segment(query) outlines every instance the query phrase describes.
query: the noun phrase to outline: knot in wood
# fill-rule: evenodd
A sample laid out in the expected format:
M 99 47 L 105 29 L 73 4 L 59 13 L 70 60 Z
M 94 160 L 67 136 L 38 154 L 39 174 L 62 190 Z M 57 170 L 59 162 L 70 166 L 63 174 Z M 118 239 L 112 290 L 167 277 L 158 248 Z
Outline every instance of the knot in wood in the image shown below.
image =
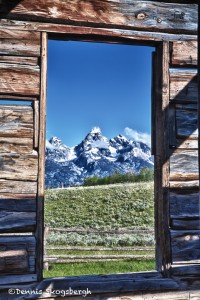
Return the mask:
M 140 20 L 144 20 L 146 16 L 146 14 L 144 13 L 138 13 L 136 16 L 137 19 Z
M 161 18 L 157 18 L 157 23 L 161 23 L 162 21 L 162 19 Z

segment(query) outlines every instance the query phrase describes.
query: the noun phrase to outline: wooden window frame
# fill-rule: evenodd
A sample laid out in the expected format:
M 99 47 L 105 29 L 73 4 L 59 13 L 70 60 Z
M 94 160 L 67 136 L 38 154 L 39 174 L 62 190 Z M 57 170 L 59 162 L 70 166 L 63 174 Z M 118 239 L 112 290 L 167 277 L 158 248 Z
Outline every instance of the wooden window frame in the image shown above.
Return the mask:
M 51 282 L 55 289 L 66 288 L 66 284 L 71 287 L 78 285 L 81 290 L 87 288 L 91 290 L 92 294 L 129 292 L 138 291 L 149 291 L 153 290 L 157 291 L 174 290 L 178 290 L 178 284 L 170 275 L 171 260 L 168 221 L 169 216 L 168 213 L 168 197 L 169 171 L 167 139 L 169 134 L 166 124 L 168 111 L 169 99 L 169 41 L 161 41 L 149 40 L 145 42 L 137 37 L 132 41 L 122 38 L 115 38 L 98 35 L 93 35 L 89 37 L 85 35 L 51 33 L 43 32 L 42 35 L 41 92 L 40 105 L 40 125 L 39 140 L 40 148 L 39 157 L 40 162 L 39 187 L 39 196 L 41 200 L 44 196 L 44 172 L 46 113 L 46 97 L 47 61 L 48 57 L 47 52 L 47 44 L 49 39 L 59 40 L 78 41 L 97 42 L 152 46 L 155 47 L 157 55 L 154 54 L 153 67 L 158 74 L 158 81 L 152 92 L 153 106 L 159 113 L 159 118 L 156 118 L 156 129 L 153 134 L 158 137 L 154 142 L 154 147 L 157 171 L 155 177 L 155 223 L 157 228 L 155 232 L 157 238 L 156 247 L 156 267 L 158 271 L 152 272 L 144 272 L 117 274 L 113 275 L 109 274 L 103 275 L 71 276 L 67 276 L 61 279 L 60 278 L 42 279 L 43 260 L 41 256 L 41 252 L 43 239 L 43 226 L 39 225 L 37 229 L 37 236 L 39 240 L 38 256 L 40 259 L 37 266 L 37 270 L 40 274 L 39 279 L 42 280 L 38 287 L 44 290 Z M 41 224 L 41 214 L 45 208 L 40 200 L 39 213 L 38 215 L 40 220 L 39 224 Z

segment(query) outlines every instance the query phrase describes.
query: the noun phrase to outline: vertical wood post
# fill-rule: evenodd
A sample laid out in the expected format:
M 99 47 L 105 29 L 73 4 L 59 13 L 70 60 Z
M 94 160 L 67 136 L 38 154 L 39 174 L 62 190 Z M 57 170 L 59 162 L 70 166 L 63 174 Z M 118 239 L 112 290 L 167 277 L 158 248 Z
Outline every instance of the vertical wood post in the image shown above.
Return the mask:
M 156 218 L 155 222 L 157 242 L 156 252 L 157 264 L 157 269 L 162 272 L 166 277 L 170 276 L 169 272 L 171 264 L 171 249 L 170 244 L 169 221 L 169 42 L 164 42 L 157 47 L 157 65 L 156 69 L 157 77 L 156 91 L 157 95 L 156 100 L 156 118 L 155 122 L 156 130 L 156 145 L 155 168 L 155 212 Z
M 44 256 L 46 260 L 47 257 L 47 242 L 49 231 L 49 227 L 47 226 L 45 226 L 44 231 Z M 49 264 L 47 260 L 45 261 L 44 262 L 44 270 L 47 270 L 48 272 L 49 268 Z
M 41 81 L 40 90 L 39 113 L 39 156 L 38 179 L 37 205 L 37 226 L 36 230 L 37 246 L 37 251 L 36 256 L 37 254 L 36 265 L 36 271 L 38 275 L 38 281 L 42 280 L 43 262 L 43 247 L 44 225 L 44 203 L 45 181 L 45 151 L 46 129 L 46 98 L 47 92 L 46 94 L 47 82 L 47 32 L 43 32 L 41 35 Z

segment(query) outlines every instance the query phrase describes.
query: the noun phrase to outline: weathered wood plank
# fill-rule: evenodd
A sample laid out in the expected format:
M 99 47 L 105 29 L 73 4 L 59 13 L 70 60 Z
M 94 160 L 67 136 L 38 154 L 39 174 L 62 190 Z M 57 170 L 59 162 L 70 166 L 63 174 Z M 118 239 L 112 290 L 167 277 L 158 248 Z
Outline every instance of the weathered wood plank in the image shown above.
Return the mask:
M 178 181 L 179 180 L 195 180 L 199 178 L 198 159 L 198 151 L 196 150 L 176 150 L 178 151 L 172 153 L 170 157 L 170 180 Z
M 197 188 L 198 186 L 199 188 L 199 180 L 193 180 L 189 181 L 170 181 L 169 184 L 170 188 L 181 189 L 181 190 L 190 189 L 192 190 Z
M 171 64 L 174 65 L 180 65 L 184 66 L 191 65 L 197 65 L 197 41 L 192 41 L 184 42 L 176 41 L 178 42 L 173 42 L 172 46 L 171 57 Z
M 22 283 L 27 285 L 25 286 L 24 287 L 27 288 L 32 287 L 32 288 L 36 285 L 25 284 L 27 283 L 34 282 L 32 281 L 37 281 L 37 275 L 35 274 L 28 274 L 24 275 L 20 274 L 22 275 L 14 275 L 4 276 L 0 275 L 0 279 L 1 285 L 0 287 L 5 288 L 3 285 L 7 285 L 7 287 L 11 285 L 11 284 L 14 285 L 16 283 L 18 283 L 18 288 L 20 283 L 20 288 Z M 2 295 L 0 289 L 0 296 Z M 5 294 L 7 294 L 6 296 L 9 294 L 7 293 Z M 23 288 L 23 286 L 21 287 Z
M 3 210 L 6 211 L 6 210 L 16 212 L 36 212 L 36 198 L 31 197 L 33 196 L 21 195 L 13 195 L 13 198 L 7 198 L 4 196 L 0 194 L 3 198 L 0 198 L 0 210 L 3 211 Z
M 32 181 L 36 181 L 37 180 L 38 168 L 38 156 L 36 151 L 35 153 L 27 155 L 20 154 L 0 154 L 0 178 L 3 179 L 24 180 Z
M 130 279 L 122 280 L 112 279 L 112 276 L 100 276 L 93 280 L 90 276 L 87 282 L 86 278 L 82 280 L 82 277 L 78 277 L 73 279 L 68 280 L 68 284 L 73 290 L 77 289 L 82 290 L 87 290 L 87 288 L 91 291 L 92 295 L 100 293 L 117 293 L 139 291 L 144 291 L 153 290 L 158 291 L 162 289 L 167 290 L 174 290 L 178 289 L 177 283 L 171 279 L 160 279 L 155 278 L 151 279 L 134 278 L 134 275 L 130 276 Z M 43 290 L 43 291 L 47 290 L 49 286 L 53 286 L 57 290 L 63 290 L 64 286 L 66 287 L 66 278 L 58 279 L 44 280 L 37 285 L 37 290 Z M 37 299 L 38 295 L 31 295 L 28 299 Z M 42 298 L 47 298 L 51 296 L 44 293 Z
M 10 56 L 1 55 L 0 58 L 0 63 L 15 64 L 20 64 L 24 65 L 35 66 L 39 65 L 38 57 L 32 57 L 16 56 L 12 56 L 8 55 Z
M 16 94 L 24 95 L 29 96 L 27 95 L 34 96 L 39 95 L 40 70 L 38 66 L 33 66 L 17 64 L 8 64 L 0 63 L 0 71 L 1 75 L 0 80 L 0 93 L 5 94 Z
M 181 149 L 198 149 L 198 141 L 197 137 L 196 139 L 191 139 L 185 138 L 187 139 L 177 139 L 177 147 Z
M 188 110 L 176 109 L 176 120 L 177 136 L 178 138 L 189 137 L 193 138 L 194 137 L 198 137 L 198 116 L 197 111 L 193 110 Z
M 187 263 L 185 262 L 192 263 L 199 263 L 200 261 L 200 250 L 199 252 L 200 246 L 200 231 L 198 230 L 191 230 L 186 231 L 182 230 L 177 231 L 173 230 L 171 232 L 172 253 L 172 262 L 175 263 Z
M 14 30 L 14 28 L 10 30 L 2 28 L 0 28 L 0 54 L 3 55 L 11 55 L 28 56 L 32 56 L 36 57 L 40 55 L 40 36 L 38 32 L 28 31 L 26 27 L 26 31 L 16 30 Z M 12 43 L 12 47 L 10 46 Z M 12 62 L 13 58 L 11 58 Z
M 142 31 L 126 29 L 112 28 L 92 27 L 92 23 L 90 26 L 77 26 L 72 25 L 56 24 L 46 22 L 42 22 L 22 21 L 16 20 L 0 19 L 0 28 L 9 30 L 13 30 L 13 29 L 22 31 L 24 30 L 26 31 L 28 27 L 29 30 L 36 31 L 47 32 L 56 37 L 56 34 L 59 33 L 67 34 L 69 39 L 76 39 L 86 41 L 92 41 L 96 40 L 108 42 L 112 42 L 112 41 L 116 43 L 116 39 L 121 43 L 125 43 L 137 41 L 150 44 L 153 41 L 190 41 L 197 40 L 197 36 L 182 34 L 181 32 L 178 34 L 166 33 L 150 31 Z
M 35 101 L 34 104 L 34 148 L 38 148 L 39 136 L 39 101 Z
M 33 151 L 33 140 L 32 138 L 8 137 L 0 137 L 0 152 L 3 153 L 7 153 L 26 154 L 31 154 Z
M 188 218 L 184 219 L 183 218 L 173 219 L 171 221 L 171 228 L 177 230 L 195 230 L 200 229 L 200 220 L 198 216 L 196 219 L 192 219 Z
M 10 194 L 11 192 L 14 194 L 36 194 L 37 192 L 37 182 L 22 181 L 12 180 L 8 180 L 0 179 L 0 190 L 2 194 L 6 193 Z
M 34 272 L 35 268 L 35 264 L 33 259 L 35 251 L 36 245 L 35 237 L 31 236 L 18 236 L 20 237 L 12 236 L 8 237 L 4 236 L 3 238 L 1 235 L 0 240 L 0 267 L 1 275 L 3 275 L 7 273 L 12 274 L 18 274 L 22 273 L 23 274 L 27 273 Z
M 157 88 L 156 115 L 157 115 L 155 124 L 156 128 L 156 146 L 155 167 L 156 171 L 155 180 L 156 205 L 155 203 L 156 221 L 155 226 L 157 229 L 156 235 L 157 239 L 156 256 L 157 268 L 168 276 L 168 272 L 170 267 L 171 258 L 170 260 L 170 243 L 168 233 L 167 235 L 168 229 L 169 207 L 168 199 L 169 176 L 169 43 L 165 42 L 157 48 L 157 53 L 158 57 L 157 64 Z
M 60 0 L 49 0 L 46 2 L 40 0 L 35 3 L 28 0 L 16 1 L 14 6 L 12 1 L 2 0 L 0 11 L 3 17 L 18 19 L 22 19 L 33 18 L 38 21 L 43 20 L 53 20 L 58 23 L 61 22 L 67 23 L 78 22 L 84 24 L 90 23 L 102 25 L 123 26 L 142 29 L 150 28 L 154 31 L 164 31 L 178 33 L 182 32 L 186 33 L 195 34 L 197 31 L 197 19 L 198 15 L 197 10 L 197 4 L 183 4 L 161 3 L 154 1 L 142 1 L 142 6 L 140 1 L 124 1 L 126 0 L 114 1 L 109 0 L 103 1 L 92 1 L 88 0 L 84 1 L 76 1 L 64 2 Z
M 188 102 L 186 101 L 193 102 L 197 102 L 198 96 L 197 74 L 197 69 L 183 69 L 179 68 L 181 69 L 170 69 L 170 99 L 176 101 L 181 101 Z
M 47 58 L 48 42 L 48 38 L 47 33 L 41 33 L 41 83 L 40 90 L 39 113 L 39 123 L 38 146 L 39 157 L 38 166 L 38 183 L 37 196 L 38 194 L 37 203 L 37 225 L 36 229 L 37 247 L 37 257 L 36 268 L 38 276 L 40 280 L 42 279 L 43 257 L 43 226 L 44 204 L 45 182 L 45 154 L 46 132 L 46 105 L 47 91 L 46 87 L 47 83 Z
M 13 211 L 9 210 L 1 210 L 0 213 L 0 233 L 9 232 L 33 232 L 35 228 L 36 224 L 36 212 L 17 212 Z
M 171 218 L 184 217 L 199 217 L 200 208 L 199 205 L 199 191 L 197 190 L 192 191 L 190 190 L 183 190 L 185 191 L 177 190 L 172 190 L 174 191 L 170 191 L 169 195 L 170 203 L 170 216 Z
M 24 106 L 18 105 L 20 106 L 8 105 L 0 105 L 0 136 L 3 137 L 24 137 L 33 138 L 33 111 L 32 107 L 28 106 Z

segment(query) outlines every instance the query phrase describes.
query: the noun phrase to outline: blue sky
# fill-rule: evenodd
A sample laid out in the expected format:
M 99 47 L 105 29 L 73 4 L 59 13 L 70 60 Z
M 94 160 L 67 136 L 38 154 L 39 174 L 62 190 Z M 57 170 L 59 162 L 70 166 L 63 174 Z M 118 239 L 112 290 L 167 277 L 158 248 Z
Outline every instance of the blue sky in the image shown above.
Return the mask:
M 121 133 L 127 137 L 144 141 L 149 138 L 151 127 L 151 56 L 154 48 L 142 46 L 136 46 L 112 44 L 59 41 L 49 41 L 48 48 L 48 85 L 47 108 L 47 140 L 52 136 L 58 136 L 68 146 L 73 146 L 79 143 L 93 127 L 100 127 L 104 136 L 111 138 Z

